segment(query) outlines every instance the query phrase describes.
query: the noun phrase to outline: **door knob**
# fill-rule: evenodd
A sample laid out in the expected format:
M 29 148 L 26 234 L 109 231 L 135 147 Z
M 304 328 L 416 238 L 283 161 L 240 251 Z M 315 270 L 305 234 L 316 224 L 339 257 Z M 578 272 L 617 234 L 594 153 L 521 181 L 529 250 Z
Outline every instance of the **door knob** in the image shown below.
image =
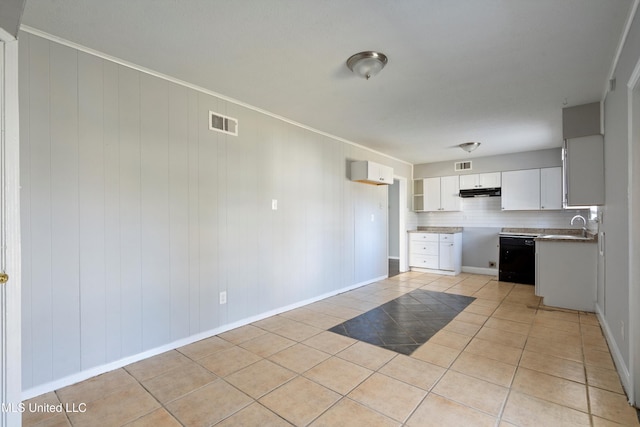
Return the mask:
M 0 284 L 4 284 L 8 282 L 9 278 L 9 277 L 6 273 L 2 272 L 1 274 L 0 272 Z

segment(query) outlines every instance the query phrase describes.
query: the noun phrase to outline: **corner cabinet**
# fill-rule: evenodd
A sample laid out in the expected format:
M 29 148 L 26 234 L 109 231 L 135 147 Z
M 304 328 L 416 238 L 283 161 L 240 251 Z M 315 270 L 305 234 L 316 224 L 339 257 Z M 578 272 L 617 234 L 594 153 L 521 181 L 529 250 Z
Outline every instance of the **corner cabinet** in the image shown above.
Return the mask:
M 433 272 L 450 275 L 458 275 L 461 271 L 462 233 L 443 233 L 411 232 L 409 239 L 409 265 L 412 271 Z
M 459 195 L 459 176 L 447 176 L 445 177 L 438 177 L 414 180 L 414 191 L 413 202 L 414 211 L 419 212 L 461 211 L 461 203 Z
M 351 163 L 351 180 L 369 184 L 382 185 L 393 185 L 393 168 L 369 161 L 356 161 Z

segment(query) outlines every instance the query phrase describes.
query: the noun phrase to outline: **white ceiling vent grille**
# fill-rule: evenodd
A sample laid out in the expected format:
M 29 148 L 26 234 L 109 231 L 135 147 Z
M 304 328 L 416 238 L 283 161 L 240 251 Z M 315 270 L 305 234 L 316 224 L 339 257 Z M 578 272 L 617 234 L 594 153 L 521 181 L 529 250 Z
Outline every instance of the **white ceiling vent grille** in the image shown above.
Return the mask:
M 236 136 L 238 135 L 238 120 L 234 118 L 228 117 L 212 111 L 209 111 L 209 129 L 231 135 Z
M 472 162 L 470 161 L 465 161 L 463 162 L 457 162 L 456 161 L 454 170 L 457 171 L 467 171 L 472 169 Z

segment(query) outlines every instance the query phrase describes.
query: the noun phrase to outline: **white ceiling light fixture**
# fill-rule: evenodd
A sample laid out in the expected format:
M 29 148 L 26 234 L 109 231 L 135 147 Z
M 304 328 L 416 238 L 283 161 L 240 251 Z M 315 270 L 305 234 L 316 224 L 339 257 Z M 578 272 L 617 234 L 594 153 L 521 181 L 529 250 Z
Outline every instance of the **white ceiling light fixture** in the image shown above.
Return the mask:
M 482 144 L 479 142 L 467 142 L 465 143 L 459 144 L 459 147 L 465 151 L 469 153 L 470 153 L 480 146 Z
M 352 55 L 346 62 L 348 68 L 357 75 L 366 79 L 369 79 L 377 74 L 384 68 L 388 61 L 387 56 L 381 53 L 372 51 L 365 51 Z

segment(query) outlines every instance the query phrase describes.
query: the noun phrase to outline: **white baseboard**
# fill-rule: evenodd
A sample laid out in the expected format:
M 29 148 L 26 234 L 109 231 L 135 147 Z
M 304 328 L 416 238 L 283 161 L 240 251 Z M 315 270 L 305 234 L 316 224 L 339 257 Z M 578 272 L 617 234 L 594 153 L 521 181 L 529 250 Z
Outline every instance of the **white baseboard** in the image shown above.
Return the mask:
M 401 259 L 397 256 L 388 256 L 388 259 L 397 260 Z
M 610 350 L 613 357 L 616 368 L 627 396 L 631 395 L 630 390 L 631 392 L 632 382 L 630 372 L 624 361 L 622 354 L 615 340 L 607 322 L 599 306 L 596 303 L 596 314 L 602 327 L 606 339 Z
M 462 266 L 462 272 L 474 274 L 497 276 L 498 276 L 499 270 L 496 268 L 487 268 L 468 266 Z
M 439 270 L 435 269 L 431 269 L 416 267 L 412 267 L 411 266 L 410 271 L 415 271 L 425 273 L 430 273 L 443 275 L 452 276 L 459 274 L 459 272 L 453 271 Z
M 373 279 L 361 282 L 308 299 L 275 309 L 228 324 L 181 339 L 172 342 L 152 349 L 111 362 L 84 370 L 80 372 L 46 383 L 22 391 L 22 401 L 80 382 L 101 374 L 118 369 L 141 360 L 190 344 L 254 322 L 291 310 L 346 292 L 377 281 L 384 280 L 388 276 L 381 276 Z

